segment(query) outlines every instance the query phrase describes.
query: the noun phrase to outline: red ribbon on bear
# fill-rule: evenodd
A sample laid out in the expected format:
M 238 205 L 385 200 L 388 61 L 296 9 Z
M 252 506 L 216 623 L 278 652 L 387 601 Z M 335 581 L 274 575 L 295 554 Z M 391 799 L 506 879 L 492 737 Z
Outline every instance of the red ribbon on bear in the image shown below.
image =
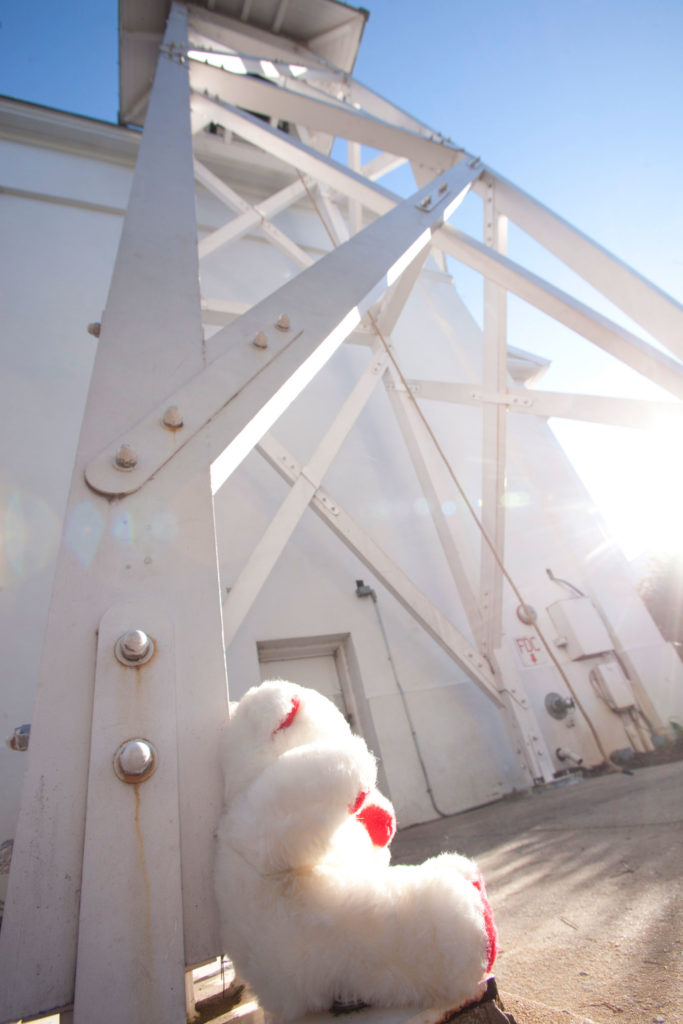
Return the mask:
M 477 876 L 473 881 L 474 886 L 479 892 L 481 897 L 488 945 L 488 957 L 486 971 L 490 971 L 496 958 L 498 947 L 498 935 L 494 920 L 491 906 L 488 900 L 484 879 L 480 871 Z

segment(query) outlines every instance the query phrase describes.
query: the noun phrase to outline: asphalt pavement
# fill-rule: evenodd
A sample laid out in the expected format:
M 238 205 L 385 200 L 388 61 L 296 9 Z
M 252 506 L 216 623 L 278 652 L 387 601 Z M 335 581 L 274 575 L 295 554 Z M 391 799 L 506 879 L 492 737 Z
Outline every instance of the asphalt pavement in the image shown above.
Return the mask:
M 601 1024 L 683 1024 L 683 761 L 638 769 L 631 774 L 610 774 L 589 778 L 577 777 L 454 816 L 400 830 L 392 843 L 393 863 L 417 863 L 443 850 L 453 850 L 475 858 L 484 874 L 502 945 L 494 971 L 506 1008 L 512 1010 L 520 1024 L 591 1021 Z

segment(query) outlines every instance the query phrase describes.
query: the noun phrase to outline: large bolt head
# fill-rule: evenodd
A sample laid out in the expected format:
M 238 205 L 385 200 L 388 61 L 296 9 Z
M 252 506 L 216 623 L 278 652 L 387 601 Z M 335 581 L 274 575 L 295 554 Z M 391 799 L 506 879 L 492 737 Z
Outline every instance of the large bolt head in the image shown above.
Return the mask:
M 134 629 L 126 632 L 119 638 L 115 646 L 115 655 L 124 665 L 133 666 L 143 664 L 151 658 L 154 652 L 154 644 L 150 637 L 142 630 Z
M 174 405 L 167 407 L 163 417 L 163 424 L 168 428 L 174 430 L 181 428 L 184 422 L 183 417 L 178 407 Z
M 114 769 L 117 775 L 121 780 L 130 784 L 137 784 L 148 778 L 153 772 L 156 766 L 156 752 L 152 744 L 147 739 L 137 738 L 123 742 L 114 755 Z
M 132 470 L 137 464 L 137 455 L 131 445 L 123 443 L 116 452 L 114 460 L 116 467 L 121 470 Z

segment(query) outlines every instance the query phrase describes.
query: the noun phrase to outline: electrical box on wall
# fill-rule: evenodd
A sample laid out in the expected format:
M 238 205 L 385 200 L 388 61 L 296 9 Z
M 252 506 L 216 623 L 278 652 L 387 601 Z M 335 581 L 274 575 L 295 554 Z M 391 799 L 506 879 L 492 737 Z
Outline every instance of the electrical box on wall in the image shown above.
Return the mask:
M 571 660 L 577 660 L 598 655 L 613 650 L 613 644 L 599 614 L 589 598 L 578 597 L 561 600 L 549 606 L 547 610 L 554 625 Z
M 635 699 L 629 682 L 617 661 L 611 661 L 597 665 L 590 674 L 594 685 L 599 694 L 612 709 L 616 711 L 626 710 L 635 706 Z

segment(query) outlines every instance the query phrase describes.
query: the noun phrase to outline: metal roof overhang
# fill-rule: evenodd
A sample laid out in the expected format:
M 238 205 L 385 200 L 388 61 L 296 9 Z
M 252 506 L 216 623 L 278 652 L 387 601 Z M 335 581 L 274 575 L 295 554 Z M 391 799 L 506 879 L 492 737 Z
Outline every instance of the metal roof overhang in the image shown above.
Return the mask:
M 369 11 L 334 0 L 205 0 L 204 3 L 188 4 L 191 19 L 207 19 L 215 26 L 238 29 L 257 44 L 253 54 L 261 56 L 264 43 L 285 43 L 289 53 L 312 54 L 326 64 L 330 64 L 346 72 L 352 71 Z M 170 6 L 170 0 L 119 0 L 119 119 L 120 123 L 141 125 L 144 120 L 145 98 L 151 84 Z

